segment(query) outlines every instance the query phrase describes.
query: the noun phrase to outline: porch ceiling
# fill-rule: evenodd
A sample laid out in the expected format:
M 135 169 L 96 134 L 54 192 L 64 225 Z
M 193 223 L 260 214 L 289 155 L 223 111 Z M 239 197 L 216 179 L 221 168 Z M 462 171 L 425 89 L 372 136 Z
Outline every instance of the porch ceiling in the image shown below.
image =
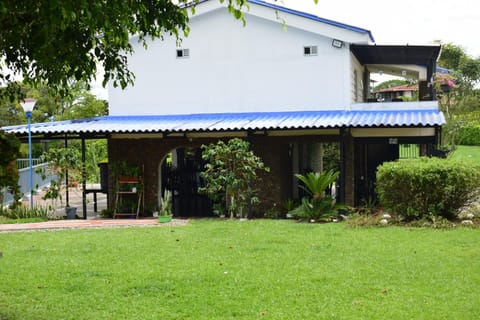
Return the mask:
M 406 65 L 410 64 L 427 66 L 436 61 L 440 52 L 441 46 L 439 45 L 359 45 L 351 44 L 350 49 L 357 58 L 362 64 L 399 64 Z
M 131 116 L 107 116 L 76 120 L 41 123 L 35 123 L 31 125 L 32 135 L 49 137 L 76 134 L 81 136 L 132 133 L 159 133 L 163 134 L 197 132 L 221 132 L 242 131 L 308 129 L 327 129 L 347 127 L 356 128 L 387 127 L 431 127 L 444 125 L 445 121 L 443 113 L 435 109 L 422 109 L 418 110 L 344 110 L 281 112 L 200 114 Z M 3 127 L 6 132 L 13 133 L 19 136 L 26 136 L 28 133 L 26 125 Z

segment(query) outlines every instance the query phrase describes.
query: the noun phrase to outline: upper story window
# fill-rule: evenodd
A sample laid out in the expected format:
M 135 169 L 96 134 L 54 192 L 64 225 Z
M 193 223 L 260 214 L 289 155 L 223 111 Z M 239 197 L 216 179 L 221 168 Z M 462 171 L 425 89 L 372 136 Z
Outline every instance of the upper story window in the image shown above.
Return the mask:
M 304 55 L 307 56 L 316 56 L 318 54 L 318 50 L 317 46 L 304 46 Z
M 190 50 L 188 49 L 177 49 L 176 52 L 176 57 L 179 58 L 189 58 L 190 56 Z

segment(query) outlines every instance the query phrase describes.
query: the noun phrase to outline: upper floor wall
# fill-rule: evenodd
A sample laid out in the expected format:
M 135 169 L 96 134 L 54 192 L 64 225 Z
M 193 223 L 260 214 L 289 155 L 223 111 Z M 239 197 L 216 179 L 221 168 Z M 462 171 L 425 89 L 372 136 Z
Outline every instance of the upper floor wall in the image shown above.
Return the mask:
M 353 92 L 351 82 L 353 64 L 348 41 L 369 42 L 349 30 L 318 32 L 318 27 L 312 32 L 306 30 L 309 23 L 322 24 L 291 16 L 285 16 L 286 26 L 280 20 L 266 19 L 267 14 L 275 17 L 275 12 L 269 8 L 251 5 L 251 12 L 246 14 L 246 26 L 232 17 L 223 6 L 207 10 L 191 18 L 190 24 L 191 32 L 179 45 L 172 37 L 150 43 L 147 50 L 133 40 L 135 53 L 130 59 L 129 66 L 136 76 L 135 85 L 126 89 L 109 88 L 110 115 L 178 114 L 201 113 L 246 112 L 336 109 L 345 109 L 354 101 L 362 101 L 352 98 Z M 325 35 L 329 32 L 343 41 L 339 48 L 332 45 L 333 38 Z M 360 81 L 363 75 L 357 74 Z

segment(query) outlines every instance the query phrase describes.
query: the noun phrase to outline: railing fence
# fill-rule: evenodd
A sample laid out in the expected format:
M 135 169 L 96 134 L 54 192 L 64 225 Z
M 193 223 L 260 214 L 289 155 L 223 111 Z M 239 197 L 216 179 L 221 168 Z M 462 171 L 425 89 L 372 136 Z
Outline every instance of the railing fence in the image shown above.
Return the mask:
M 30 174 L 29 159 L 17 159 L 17 166 L 19 169 L 19 179 L 18 183 L 20 187 L 20 191 L 26 196 L 30 195 Z M 56 179 L 54 175 L 47 175 L 44 180 L 41 174 L 36 172 L 40 169 L 47 167 L 48 163 L 40 163 L 40 159 L 33 159 L 33 176 L 33 186 L 35 190 L 39 190 L 49 185 L 52 179 Z M 3 205 L 9 205 L 13 200 L 13 195 L 5 189 L 3 192 Z

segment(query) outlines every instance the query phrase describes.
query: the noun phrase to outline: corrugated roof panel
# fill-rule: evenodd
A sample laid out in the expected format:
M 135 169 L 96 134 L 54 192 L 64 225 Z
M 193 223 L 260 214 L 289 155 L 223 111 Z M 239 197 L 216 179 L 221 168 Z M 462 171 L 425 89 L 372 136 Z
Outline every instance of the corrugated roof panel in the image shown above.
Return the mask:
M 360 111 L 330 110 L 326 111 L 269 112 L 263 113 L 234 113 L 212 114 L 171 115 L 131 116 L 106 116 L 86 119 L 41 123 L 32 123 L 31 128 L 33 134 L 94 133 L 136 133 L 181 132 L 197 131 L 201 132 L 220 131 L 265 130 L 334 128 L 347 127 L 393 127 L 416 126 L 437 126 L 445 124 L 445 119 L 443 113 L 437 110 L 390 110 Z M 5 131 L 21 135 L 27 133 L 27 125 L 4 127 Z

